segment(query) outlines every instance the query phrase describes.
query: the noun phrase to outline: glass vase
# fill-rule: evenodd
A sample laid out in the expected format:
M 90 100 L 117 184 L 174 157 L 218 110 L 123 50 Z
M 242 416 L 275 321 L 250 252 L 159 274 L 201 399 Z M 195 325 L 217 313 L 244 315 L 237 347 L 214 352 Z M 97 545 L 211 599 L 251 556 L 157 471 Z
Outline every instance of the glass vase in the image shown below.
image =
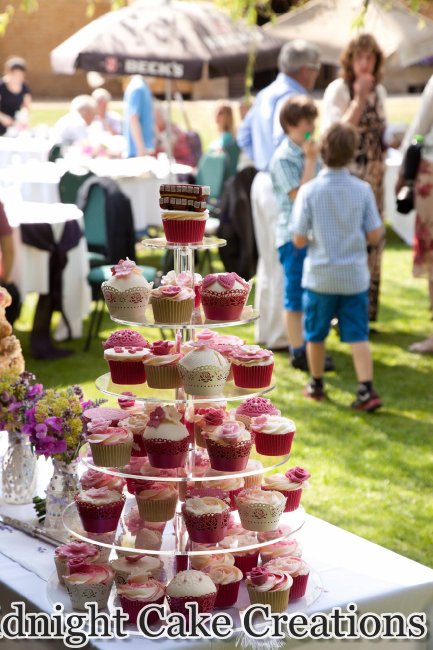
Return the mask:
M 36 493 L 37 471 L 37 460 L 32 450 L 28 436 L 16 430 L 8 432 L 8 447 L 2 461 L 2 481 L 3 499 L 5 503 L 19 505 L 31 503 Z
M 63 512 L 67 505 L 72 502 L 78 489 L 77 466 L 79 461 L 75 460 L 70 463 L 53 459 L 53 463 L 54 471 L 46 490 L 46 504 L 45 529 L 59 539 L 64 539 L 68 536 L 63 524 Z

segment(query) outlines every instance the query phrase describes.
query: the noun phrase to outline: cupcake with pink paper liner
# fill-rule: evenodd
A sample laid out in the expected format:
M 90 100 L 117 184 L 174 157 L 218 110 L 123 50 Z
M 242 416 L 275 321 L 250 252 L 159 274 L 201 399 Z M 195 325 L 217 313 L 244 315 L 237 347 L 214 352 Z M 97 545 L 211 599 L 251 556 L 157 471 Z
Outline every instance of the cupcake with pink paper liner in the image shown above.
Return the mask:
M 99 609 L 106 608 L 114 578 L 114 572 L 111 567 L 103 564 L 92 563 L 83 563 L 79 560 L 69 562 L 69 574 L 64 576 L 64 582 L 70 598 L 73 609 L 84 611 L 86 603 L 91 602 L 96 603 Z
M 255 489 L 243 490 L 236 498 L 240 518 L 242 525 L 246 530 L 260 532 L 274 530 L 278 527 L 280 518 L 284 510 L 285 504 L 285 498 L 280 492 L 274 491 L 266 491 Z
M 187 287 L 194 290 L 195 297 L 194 306 L 197 310 L 201 303 L 200 289 L 202 281 L 202 276 L 197 273 L 192 274 L 192 271 L 184 271 L 178 274 L 173 270 L 161 277 L 161 285 L 166 286 L 168 285 L 173 286 Z
M 221 547 L 230 549 L 235 559 L 235 566 L 242 572 L 244 577 L 245 577 L 247 573 L 257 566 L 259 559 L 259 550 L 256 548 L 244 548 L 247 547 L 257 547 L 257 535 L 253 532 L 244 530 L 242 533 L 234 534 L 227 534 L 220 544 Z M 237 551 L 236 548 L 242 548 L 242 551 Z
M 291 449 L 292 444 L 296 429 L 295 423 L 291 420 L 282 416 L 274 415 L 262 415 L 253 419 L 250 426 L 252 434 L 255 438 L 256 451 L 265 456 L 280 456 L 289 454 Z
M 82 490 L 88 490 L 92 488 L 99 488 L 104 487 L 110 490 L 114 490 L 122 493 L 126 483 L 125 479 L 119 476 L 101 472 L 93 469 L 89 469 L 80 477 L 79 482 Z M 109 469 L 116 471 L 114 467 Z
M 209 576 L 203 572 L 194 570 L 188 570 L 177 573 L 167 586 L 166 595 L 171 612 L 178 612 L 184 614 L 189 620 L 189 612 L 186 608 L 186 603 L 197 602 L 199 613 L 210 613 L 214 607 L 217 593 L 217 588 Z
M 110 427 L 108 421 L 100 420 L 92 420 L 87 426 L 87 441 L 90 445 L 94 464 L 103 467 L 119 468 L 124 466 L 129 462 L 131 455 L 133 436 L 123 426 L 117 427 Z
M 302 549 L 298 542 L 295 539 L 291 538 L 289 539 L 285 539 L 275 543 L 261 547 L 260 551 L 260 555 L 263 565 L 275 559 L 283 557 L 302 557 Z
M 146 338 L 136 330 L 130 329 L 121 329 L 111 333 L 107 340 L 102 343 L 102 346 L 104 350 L 116 347 L 139 347 L 148 348 L 149 344 Z
M 182 383 L 178 368 L 178 364 L 183 355 L 175 352 L 175 343 L 171 341 L 163 340 L 153 342 L 150 348 L 150 353 L 144 360 L 148 386 L 152 388 L 176 388 L 181 387 Z
M 179 363 L 179 370 L 182 380 L 185 392 L 190 395 L 201 396 L 215 396 L 222 395 L 223 391 L 229 372 L 230 366 L 226 359 L 220 354 L 197 343 L 197 347 L 183 357 Z
M 303 489 L 308 486 L 308 480 L 311 474 L 301 467 L 295 467 L 290 469 L 284 474 L 272 474 L 263 478 L 262 490 L 276 490 L 280 492 L 285 496 L 286 500 L 285 512 L 291 512 L 295 510 L 299 507 Z
M 289 602 L 292 602 L 304 596 L 306 592 L 310 572 L 310 568 L 305 561 L 298 557 L 283 556 L 273 559 L 267 563 L 264 568 L 274 571 L 275 570 L 285 571 L 293 579 L 293 584 L 290 593 Z
M 194 308 L 195 295 L 194 290 L 187 287 L 183 287 L 169 285 L 161 286 L 152 290 L 150 302 L 152 306 L 154 319 L 155 323 L 168 324 L 189 324 Z
M 77 493 L 74 499 L 84 530 L 88 532 L 98 533 L 107 533 L 116 530 L 125 502 L 125 496 L 114 490 L 110 490 L 106 488 L 91 488 L 91 489 Z
M 217 587 L 217 594 L 215 604 L 215 608 L 225 608 L 232 607 L 236 602 L 238 598 L 240 584 L 243 578 L 243 574 L 241 570 L 235 566 L 220 562 L 215 562 L 207 568 L 206 572 Z
M 241 319 L 241 316 L 250 291 L 250 286 L 248 282 L 233 272 L 228 273 L 220 273 L 207 275 L 203 279 L 201 287 L 201 300 L 205 316 L 208 321 L 236 321 Z
M 76 540 L 63 544 L 55 549 L 54 556 L 54 560 L 59 581 L 60 584 L 64 585 L 64 580 L 63 576 L 69 572 L 68 563 L 72 560 L 79 560 L 84 563 L 89 563 L 98 562 L 100 559 L 100 554 L 99 550 L 96 546 L 80 540 Z
M 233 352 L 230 358 L 232 365 L 234 384 L 239 387 L 252 389 L 268 387 L 271 384 L 274 365 L 274 359 L 272 351 L 263 349 L 256 345 L 245 345 L 233 349 Z
M 133 577 L 139 575 L 141 576 L 152 577 L 158 580 L 161 576 L 161 572 L 164 566 L 163 562 L 156 556 L 152 555 L 142 555 L 135 553 L 119 557 L 114 560 L 110 561 L 110 565 L 115 574 L 114 578 L 116 585 L 124 584 Z
M 250 432 L 246 430 L 242 423 L 234 421 L 225 421 L 222 425 L 218 427 L 212 432 L 208 432 L 204 435 L 212 469 L 227 472 L 244 470 L 247 464 L 252 444 Z
M 232 476 L 226 477 L 227 473 L 216 470 L 210 467 L 204 474 L 204 479 L 201 483 L 202 488 L 215 488 L 220 489 L 227 493 L 230 501 L 230 507 L 231 511 L 237 510 L 236 497 L 245 487 L 243 478 L 241 477 Z M 210 480 L 209 477 L 216 477 Z
M 178 491 L 176 486 L 168 482 L 154 482 L 152 485 L 139 491 L 135 495 L 140 515 L 145 521 L 154 522 L 165 522 L 172 519 L 175 515 L 178 498 Z
M 280 410 L 275 407 L 269 398 L 260 397 L 252 397 L 245 400 L 235 409 L 230 412 L 231 416 L 235 419 L 244 423 L 245 427 L 250 430 L 251 423 L 252 419 L 260 416 L 261 415 L 281 415 Z
M 101 289 L 111 317 L 127 321 L 141 323 L 147 322 L 145 314 L 149 301 L 153 284 L 148 282 L 143 276 L 140 270 L 133 261 L 126 258 L 126 260 L 120 260 L 111 270 L 112 276 L 109 280 L 102 283 Z
M 167 406 L 163 407 L 158 407 L 150 414 L 148 425 L 143 434 L 144 443 L 150 465 L 160 469 L 183 467 L 186 460 L 189 444 L 189 434 L 187 429 L 181 422 L 181 416 L 174 406 Z
M 123 425 L 132 435 L 133 439 L 131 457 L 146 457 L 146 452 L 142 436 L 149 420 L 149 415 L 143 412 L 129 415 L 127 419 L 123 421 L 122 427 Z
M 165 585 L 159 581 L 151 577 L 144 575 L 133 575 L 127 582 L 117 585 L 117 591 L 122 609 L 128 616 L 129 623 L 136 624 L 139 615 L 142 609 L 147 605 L 154 604 L 163 605 L 165 597 Z M 151 624 L 158 621 L 162 622 L 158 613 L 155 611 L 148 614 L 146 623 Z
M 251 604 L 270 605 L 272 613 L 281 613 L 286 611 L 288 606 L 290 593 L 292 587 L 293 581 L 290 575 L 284 571 L 265 567 L 256 567 L 247 575 L 246 584 Z
M 194 436 L 196 444 L 202 448 L 206 448 L 206 436 L 213 433 L 216 429 L 229 419 L 229 415 L 225 408 L 217 408 L 212 406 L 205 408 L 200 408 L 196 409 L 192 418 L 194 422 Z
M 258 473 L 252 474 L 249 476 L 244 476 L 244 481 L 245 489 L 259 488 L 261 487 L 262 479 L 263 464 L 259 461 L 254 459 L 249 459 L 246 467 L 244 471 L 253 472 L 260 472 Z
M 182 515 L 191 541 L 201 543 L 216 543 L 222 540 L 226 533 L 230 510 L 229 500 L 223 491 L 219 490 L 212 490 L 196 489 L 187 493 L 184 504 L 182 506 Z
M 109 422 L 109 426 L 117 426 L 120 422 L 128 417 L 128 413 L 119 408 L 99 406 L 91 409 L 86 409 L 83 413 L 83 418 L 87 421 L 100 420 L 104 420 Z

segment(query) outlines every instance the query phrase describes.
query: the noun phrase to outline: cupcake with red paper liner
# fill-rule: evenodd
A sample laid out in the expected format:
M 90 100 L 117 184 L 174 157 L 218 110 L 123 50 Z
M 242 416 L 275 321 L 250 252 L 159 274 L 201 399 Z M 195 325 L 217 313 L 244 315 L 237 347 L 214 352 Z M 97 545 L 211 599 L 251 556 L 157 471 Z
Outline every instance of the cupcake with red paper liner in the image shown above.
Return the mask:
M 230 549 L 235 559 L 235 566 L 242 572 L 244 577 L 245 577 L 247 573 L 257 566 L 259 559 L 259 550 L 256 548 L 244 548 L 247 547 L 257 547 L 257 537 L 255 533 L 248 531 L 244 531 L 241 533 L 230 535 L 229 532 L 219 546 Z M 237 551 L 236 548 L 243 548 L 243 551 Z
M 98 488 L 105 487 L 110 490 L 115 490 L 122 494 L 126 482 L 122 477 L 110 474 L 104 473 L 100 471 L 92 469 L 89 469 L 80 477 L 79 482 L 82 490 L 87 490 L 93 488 Z M 110 468 L 114 471 L 116 469 Z
M 241 477 L 231 476 L 226 479 L 226 472 L 223 472 L 210 468 L 204 473 L 204 479 L 201 483 L 202 488 L 215 488 L 220 489 L 227 493 L 230 500 L 230 507 L 231 511 L 237 510 L 237 507 L 235 498 L 245 487 L 243 478 Z M 208 477 L 217 477 L 216 479 L 208 480 Z
M 181 424 L 181 416 L 174 406 L 166 406 L 164 407 L 158 407 L 150 414 L 148 425 L 143 434 L 144 443 L 150 465 L 160 469 L 183 467 L 186 460 L 189 444 L 189 433 L 185 426 Z
M 230 509 L 229 501 L 224 492 L 217 490 L 193 490 L 187 493 L 185 502 L 182 506 L 182 515 L 191 541 L 202 543 L 216 543 L 222 540 L 226 533 Z
M 230 358 L 232 365 L 234 384 L 239 387 L 252 389 L 259 388 L 265 388 L 271 384 L 274 365 L 274 359 L 272 351 L 263 349 L 256 345 L 245 345 L 233 349 L 233 352 Z
M 215 562 L 207 568 L 206 572 L 210 577 L 218 589 L 215 604 L 215 608 L 225 608 L 232 607 L 236 602 L 238 597 L 240 584 L 243 578 L 242 571 L 238 568 L 229 564 L 219 562 Z
M 178 274 L 173 270 L 161 277 L 161 285 L 165 286 L 169 285 L 174 286 L 187 287 L 193 289 L 195 294 L 195 299 L 194 306 L 197 310 L 201 303 L 200 289 L 202 281 L 202 276 L 197 273 L 192 274 L 192 271 L 184 271 Z
M 266 564 L 265 568 L 269 568 L 269 570 L 278 570 L 283 571 L 290 575 L 293 581 L 293 584 L 290 593 L 289 602 L 292 602 L 304 596 L 306 592 L 310 570 L 309 566 L 299 557 L 282 556 L 271 560 L 271 561 Z
M 291 512 L 295 510 L 299 507 L 301 499 L 302 491 L 308 484 L 308 480 L 311 474 L 301 467 L 295 467 L 288 470 L 284 475 L 279 473 L 270 475 L 263 478 L 262 490 L 276 490 L 280 492 L 285 496 L 286 500 L 285 512 Z
M 204 277 L 201 287 L 201 297 L 203 309 L 207 320 L 212 321 L 235 321 L 240 319 L 250 291 L 250 286 L 248 282 L 233 272 L 227 273 L 210 274 Z
M 211 432 L 206 432 L 204 435 L 212 469 L 227 472 L 234 471 L 236 472 L 245 469 L 248 459 L 252 444 L 250 432 L 247 431 L 242 423 L 234 421 L 227 421 Z
M 176 388 L 181 387 L 182 383 L 178 368 L 178 364 L 183 355 L 175 352 L 175 343 L 167 340 L 160 340 L 152 343 L 149 354 L 144 361 L 146 372 L 148 386 L 152 388 Z
M 164 564 L 157 556 L 151 555 L 143 555 L 135 553 L 130 555 L 126 555 L 110 561 L 110 565 L 115 573 L 115 581 L 116 585 L 125 584 L 128 580 L 137 575 L 151 577 L 159 580 Z
M 69 574 L 64 576 L 64 582 L 70 598 L 73 609 L 84 611 L 86 603 L 91 602 L 96 603 L 99 609 L 106 608 L 114 578 L 114 572 L 111 567 L 103 564 L 92 563 L 83 563 L 78 560 L 69 563 Z
M 86 421 L 101 420 L 108 421 L 110 426 L 117 426 L 120 422 L 128 417 L 128 413 L 124 411 L 119 408 L 99 406 L 91 409 L 87 409 L 83 412 L 83 416 Z
M 245 427 L 251 431 L 250 427 L 252 419 L 260 416 L 261 415 L 281 415 L 281 411 L 272 404 L 271 400 L 263 397 L 252 397 L 245 400 L 235 409 L 231 410 L 231 416 L 235 419 L 244 423 Z
M 135 494 L 137 489 L 139 490 L 150 485 L 152 481 L 147 481 L 142 478 L 144 470 L 150 466 L 146 457 L 132 456 L 128 464 L 124 466 L 123 470 L 125 474 L 136 475 L 138 479 L 127 477 L 126 480 L 127 488 L 130 494 Z
M 180 571 L 169 583 L 166 590 L 166 595 L 171 612 L 176 612 L 184 614 L 188 621 L 190 612 L 186 608 L 186 604 L 193 602 L 197 603 L 199 613 L 210 613 L 214 607 L 217 592 L 217 588 L 209 576 L 203 572 L 194 570 L 188 570 L 184 571 Z
M 260 555 L 263 565 L 275 559 L 283 557 L 296 557 L 300 558 L 302 555 L 302 549 L 298 542 L 293 538 L 285 539 L 275 543 L 261 547 L 260 551 Z
M 94 463 L 99 466 L 104 467 L 118 468 L 126 465 L 130 461 L 132 446 L 132 434 L 122 427 L 115 427 L 107 426 L 109 422 L 102 420 L 92 420 L 87 426 L 87 441 L 89 442 Z
M 144 359 L 150 354 L 148 348 L 138 347 L 124 347 L 119 346 L 104 350 L 104 357 L 108 364 L 110 370 L 111 380 L 114 384 L 129 385 L 134 385 L 146 383 L 146 375 L 143 363 Z
M 125 496 L 116 491 L 105 488 L 92 488 L 86 491 L 82 491 L 75 495 L 75 502 L 84 530 L 88 532 L 98 533 L 107 533 L 116 530 L 125 501 Z
M 275 530 L 278 526 L 280 517 L 284 511 L 285 503 L 285 498 L 280 492 L 274 491 L 266 491 L 255 489 L 243 490 L 236 498 L 240 519 L 243 527 L 247 530 L 259 532 L 264 531 Z
M 149 344 L 146 338 L 136 330 L 130 329 L 121 329 L 111 333 L 107 340 L 102 343 L 102 346 L 104 350 L 116 347 L 139 347 L 148 348 Z
M 202 555 L 190 555 L 190 563 L 192 569 L 198 570 L 206 572 L 210 566 L 216 563 L 222 563 L 234 566 L 235 562 L 234 556 L 230 553 L 209 553 Z M 194 552 L 201 550 L 210 551 L 216 549 L 216 546 L 208 544 L 204 544 L 192 543 L 191 548 Z
M 148 414 L 141 412 L 142 413 L 131 414 L 127 419 L 123 421 L 122 425 L 132 434 L 133 438 L 132 451 L 131 453 L 132 457 L 146 457 L 146 452 L 142 436 L 147 425 L 149 418 Z
M 293 581 L 290 575 L 284 571 L 262 567 L 256 567 L 247 575 L 246 584 L 251 604 L 270 605 L 272 613 L 281 613 L 286 611 L 288 606 L 290 592 L 292 587 Z
M 183 184 L 169 185 L 162 184 L 160 190 L 160 205 L 162 209 L 161 217 L 166 238 L 168 243 L 193 244 L 202 242 L 204 236 L 206 221 L 209 215 L 206 205 L 210 190 L 208 186 L 203 186 Z
M 154 604 L 163 605 L 165 597 L 165 588 L 164 584 L 154 578 L 143 575 L 135 575 L 123 584 L 117 586 L 117 591 L 122 609 L 128 616 L 129 623 L 136 624 L 139 615 L 141 611 L 146 605 Z M 158 621 L 162 622 L 158 613 L 155 611 L 148 614 L 146 623 L 151 624 Z
M 72 560 L 79 560 L 84 563 L 89 563 L 98 562 L 100 559 L 100 554 L 99 550 L 96 546 L 80 540 L 76 540 L 64 544 L 56 548 L 54 554 L 54 559 L 57 573 L 60 584 L 64 584 L 63 576 L 69 572 L 68 563 Z
M 252 474 L 249 476 L 244 476 L 245 489 L 250 489 L 257 488 L 257 489 L 261 487 L 262 479 L 262 475 L 263 465 L 260 461 L 253 459 L 249 459 L 246 467 L 244 471 L 253 472 L 260 472 L 258 473 Z
M 189 324 L 193 313 L 195 296 L 194 291 L 187 287 L 182 287 L 169 285 L 167 286 L 161 286 L 151 291 L 151 302 L 155 323 L 168 324 Z
M 291 449 L 292 444 L 296 429 L 295 423 L 291 420 L 282 416 L 274 415 L 262 415 L 253 419 L 250 426 L 252 435 L 255 435 L 255 444 L 257 452 L 265 456 L 279 456 L 289 454 Z
M 229 419 L 229 415 L 225 408 L 219 408 L 210 407 L 206 408 L 197 408 L 193 417 L 194 421 L 194 435 L 196 444 L 202 448 L 206 448 L 206 436 L 213 433 L 216 429 Z
M 153 284 L 148 282 L 143 276 L 140 270 L 133 261 L 126 258 L 126 260 L 120 260 L 116 265 L 111 268 L 112 276 L 109 280 L 102 283 L 101 289 L 111 317 L 126 321 L 141 323 L 147 322 L 145 314 L 149 301 Z
M 177 487 L 168 482 L 154 482 L 151 486 L 143 489 L 135 494 L 136 499 L 140 515 L 145 521 L 154 522 L 165 522 L 172 519 L 175 515 L 178 498 L 178 492 Z
M 215 396 L 222 395 L 224 387 L 226 383 L 230 368 L 229 362 L 219 353 L 214 350 L 206 348 L 202 343 L 195 342 L 193 350 L 185 355 L 179 363 L 179 370 L 182 380 L 185 392 L 190 395 L 203 396 Z
M 206 450 L 197 448 L 195 448 L 192 462 L 191 473 L 194 478 L 206 476 L 205 475 L 210 467 L 210 461 Z M 179 499 L 184 501 L 187 491 L 191 489 L 202 487 L 202 482 L 195 480 L 193 481 L 183 481 L 179 483 Z M 178 475 L 185 477 L 189 475 L 184 467 L 178 470 Z

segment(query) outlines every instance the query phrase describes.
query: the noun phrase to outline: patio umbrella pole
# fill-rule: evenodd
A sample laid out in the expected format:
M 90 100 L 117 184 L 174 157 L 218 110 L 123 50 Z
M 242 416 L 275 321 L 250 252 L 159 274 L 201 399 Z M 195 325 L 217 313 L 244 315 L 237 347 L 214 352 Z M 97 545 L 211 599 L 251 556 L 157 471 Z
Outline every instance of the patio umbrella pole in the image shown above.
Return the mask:
M 167 153 L 169 164 L 169 182 L 172 183 L 174 176 L 172 172 L 172 161 L 173 163 L 172 154 L 172 82 L 171 78 L 166 78 L 165 83 L 165 97 L 167 104 L 167 121 L 166 125 L 167 135 Z

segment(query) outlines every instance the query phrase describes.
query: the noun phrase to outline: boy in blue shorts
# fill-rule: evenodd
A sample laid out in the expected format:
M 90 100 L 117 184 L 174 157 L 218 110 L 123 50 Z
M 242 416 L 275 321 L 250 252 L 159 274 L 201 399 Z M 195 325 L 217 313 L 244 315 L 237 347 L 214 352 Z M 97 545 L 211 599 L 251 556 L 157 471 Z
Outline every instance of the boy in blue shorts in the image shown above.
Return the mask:
M 303 288 L 304 328 L 311 379 L 305 390 L 306 396 L 319 401 L 325 397 L 323 379 L 325 352 L 325 342 L 333 317 L 338 317 L 341 340 L 350 344 L 356 373 L 359 383 L 356 398 L 352 404 L 353 408 L 365 411 L 373 411 L 382 406 L 380 399 L 373 386 L 373 366 L 370 346 L 368 340 L 368 298 L 369 276 L 367 261 L 367 243 L 376 247 L 383 235 L 383 228 L 370 185 L 352 176 L 346 167 L 355 153 L 357 134 L 352 125 L 337 123 L 329 128 L 322 137 L 320 151 L 325 167 L 317 177 L 302 187 L 298 193 L 293 212 L 293 243 L 300 248 L 308 245 L 308 252 L 304 264 L 302 283 Z

